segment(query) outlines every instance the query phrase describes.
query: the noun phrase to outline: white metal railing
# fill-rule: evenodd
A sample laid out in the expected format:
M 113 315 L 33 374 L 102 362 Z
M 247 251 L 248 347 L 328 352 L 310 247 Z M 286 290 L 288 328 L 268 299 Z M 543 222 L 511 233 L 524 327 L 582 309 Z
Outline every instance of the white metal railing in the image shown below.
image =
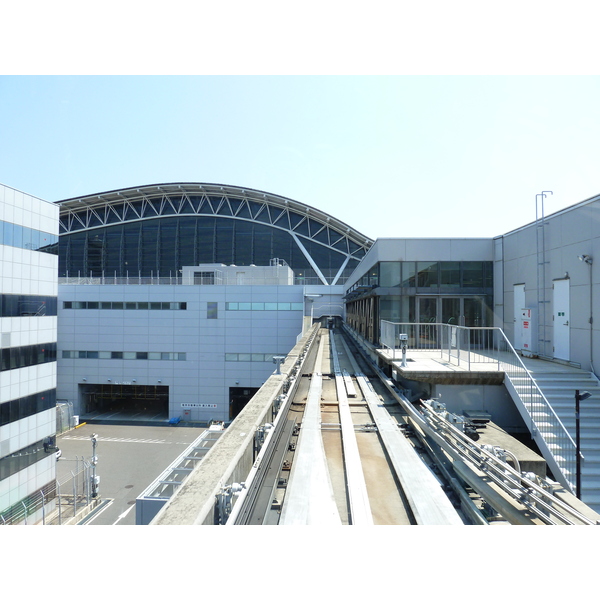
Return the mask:
M 575 485 L 576 465 L 576 444 L 500 327 L 467 327 L 437 323 L 395 323 L 382 320 L 380 330 L 380 344 L 393 352 L 391 357 L 396 358 L 396 350 L 400 348 L 399 333 L 408 334 L 408 351 L 427 351 L 438 353 L 440 357 L 469 371 L 484 370 L 502 370 L 520 399 L 529 420 L 528 427 L 533 437 L 540 433 L 543 442 L 540 447 L 554 474 L 560 482 L 573 490 Z
M 124 277 L 120 277 L 107 275 L 97 276 L 74 276 L 58 277 L 58 284 L 83 285 L 280 285 L 281 281 L 275 277 L 259 277 L 247 278 L 241 281 L 231 277 L 218 281 L 211 278 L 203 278 L 195 280 L 187 278 L 185 279 L 180 275 L 159 276 L 158 274 L 149 277 L 135 276 L 131 275 Z M 317 278 L 294 277 L 293 285 L 322 284 L 321 280 Z

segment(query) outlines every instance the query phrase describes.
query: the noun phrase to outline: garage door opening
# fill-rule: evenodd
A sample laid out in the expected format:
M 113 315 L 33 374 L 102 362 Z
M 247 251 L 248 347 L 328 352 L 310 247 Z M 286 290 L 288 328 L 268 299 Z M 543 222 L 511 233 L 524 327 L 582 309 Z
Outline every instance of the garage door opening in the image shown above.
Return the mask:
M 231 387 L 229 389 L 229 404 L 230 408 L 229 415 L 229 419 L 232 420 L 236 417 L 260 388 L 253 388 Z
M 110 384 L 80 384 L 82 414 L 80 418 L 88 422 L 105 420 L 113 422 L 117 420 L 131 422 L 142 421 L 146 422 L 151 421 L 163 422 L 168 420 L 169 402 L 169 386 L 161 386 L 128 385 Z

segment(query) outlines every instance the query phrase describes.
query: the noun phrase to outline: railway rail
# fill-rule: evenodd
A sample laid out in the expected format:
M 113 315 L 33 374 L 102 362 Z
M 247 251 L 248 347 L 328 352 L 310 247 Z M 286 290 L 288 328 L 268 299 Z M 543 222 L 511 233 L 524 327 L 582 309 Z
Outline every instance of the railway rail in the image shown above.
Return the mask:
M 281 398 L 281 405 L 274 421 L 257 432 L 254 465 L 246 481 L 235 490 L 235 501 L 225 524 L 298 525 L 302 524 L 333 525 L 414 524 L 421 525 L 514 524 L 598 524 L 559 498 L 546 482 L 509 465 L 498 449 L 479 445 L 444 418 L 442 404 L 427 401 L 418 408 L 407 401 L 391 380 L 366 359 L 343 329 L 332 330 L 322 329 L 317 332 L 318 340 L 307 354 L 293 389 Z
M 407 435 L 406 423 L 396 401 L 389 400 L 387 407 L 368 377 L 360 369 L 340 330 L 320 330 L 318 343 L 309 354 L 295 393 L 285 400 L 258 451 L 252 472 L 238 496 L 226 524 L 320 524 L 324 525 L 421 524 L 463 524 L 465 520 L 452 502 L 444 485 Z

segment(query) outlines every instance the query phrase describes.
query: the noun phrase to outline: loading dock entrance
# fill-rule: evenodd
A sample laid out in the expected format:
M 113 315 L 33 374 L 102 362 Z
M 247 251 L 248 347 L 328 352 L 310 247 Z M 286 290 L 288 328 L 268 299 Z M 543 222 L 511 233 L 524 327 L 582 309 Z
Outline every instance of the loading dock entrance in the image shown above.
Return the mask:
M 86 420 L 103 418 L 112 419 L 117 418 L 125 420 L 168 420 L 169 398 L 169 386 L 149 386 L 129 384 L 80 384 L 81 411 L 83 416 Z
M 254 395 L 260 388 L 253 388 L 231 387 L 229 389 L 229 419 L 233 420 L 241 411 Z

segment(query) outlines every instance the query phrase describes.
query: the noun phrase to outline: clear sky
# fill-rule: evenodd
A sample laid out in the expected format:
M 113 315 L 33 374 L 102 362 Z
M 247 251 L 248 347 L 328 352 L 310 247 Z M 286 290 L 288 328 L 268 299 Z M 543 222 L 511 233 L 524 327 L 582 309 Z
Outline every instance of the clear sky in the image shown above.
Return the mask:
M 245 4 L 227 24 L 216 17 L 208 24 L 178 15 L 177 25 L 152 31 L 164 14 L 153 11 L 136 14 L 136 22 L 109 19 L 107 12 L 94 13 L 91 29 L 46 27 L 30 21 L 27 42 L 17 34 L 0 43 L 0 49 L 30 49 L 31 40 L 38 39 L 37 52 L 20 68 L 0 57 L 0 81 L 0 182 L 50 201 L 151 183 L 203 182 L 239 185 L 285 196 L 323 210 L 370 237 L 489 237 L 504 233 L 536 219 L 536 195 L 548 190 L 543 207 L 546 215 L 600 193 L 600 77 L 594 74 L 551 75 L 550 63 L 566 73 L 580 61 L 567 61 L 567 44 L 581 50 L 596 22 L 577 12 L 578 2 L 570 5 L 577 36 L 567 38 L 548 27 L 568 18 L 558 5 L 545 3 L 542 12 L 510 2 L 485 19 L 485 28 L 450 24 L 448 3 L 437 4 L 439 11 L 403 4 L 405 20 L 393 22 L 382 14 L 351 11 L 334 17 L 347 29 L 326 31 L 324 23 L 300 12 L 291 18 L 307 28 L 300 33 L 243 21 L 252 17 Z M 305 68 L 283 43 L 286 35 L 297 53 L 319 47 Z M 421 39 L 406 22 L 412 18 L 425 24 L 428 37 Z M 91 75 L 69 75 L 87 71 L 72 61 L 91 55 Z M 516 47 L 525 50 L 504 69 L 500 60 Z M 206 61 L 207 50 L 221 58 L 233 49 L 234 56 L 223 63 Z M 170 51 L 181 48 L 187 61 L 167 63 Z M 278 56 L 292 57 L 289 74 L 273 60 Z M 174 70 L 192 75 L 109 75 L 113 73 L 169 73 Z M 527 30 L 526 15 L 535 20 L 535 29 Z M 41 4 L 42 20 L 54 15 Z M 29 8 L 13 8 L 25 19 Z M 487 72 L 474 61 L 484 56 Z M 58 69 L 52 60 L 69 57 Z M 228 19 L 228 4 L 217 17 Z M 347 61 L 332 62 L 332 57 L 343 54 Z M 320 16 L 335 16 L 323 7 Z M 482 3 L 469 3 L 472 12 Z

